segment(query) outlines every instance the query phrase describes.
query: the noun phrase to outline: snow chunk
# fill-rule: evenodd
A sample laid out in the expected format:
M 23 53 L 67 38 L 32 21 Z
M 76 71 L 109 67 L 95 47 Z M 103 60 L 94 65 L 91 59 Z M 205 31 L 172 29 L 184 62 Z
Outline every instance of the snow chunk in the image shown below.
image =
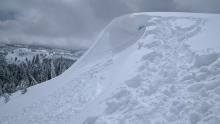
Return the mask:
M 211 107 L 212 109 L 212 105 L 206 102 L 202 102 L 197 111 L 200 113 L 205 113 L 209 111 L 210 109 Z
M 180 19 L 172 20 L 172 23 L 174 27 L 187 28 L 193 26 L 196 22 L 197 21 L 186 19 L 187 18 L 184 18 Z
M 200 115 L 196 113 L 191 113 L 189 116 L 190 124 L 197 124 L 201 119 Z
M 212 80 L 214 81 L 207 82 L 207 84 L 205 86 L 206 90 L 213 90 L 218 87 L 220 87 L 220 80 Z
M 135 76 L 135 77 L 129 80 L 125 81 L 126 85 L 131 88 L 139 88 L 137 87 L 141 86 L 141 80 L 142 80 L 140 76 Z
M 86 119 L 83 123 L 84 124 L 95 124 L 97 119 L 97 117 L 90 117 Z
M 195 59 L 194 66 L 195 67 L 200 68 L 198 67 L 207 66 L 211 64 L 217 60 L 219 56 L 218 54 L 212 53 L 214 54 L 201 55 L 197 55 Z
M 206 122 L 205 120 L 205 124 L 220 124 L 220 119 L 216 117 L 210 117 Z
M 200 83 L 196 84 L 194 84 L 189 87 L 188 86 L 188 91 L 193 92 L 197 92 L 201 89 L 203 88 L 204 84 Z

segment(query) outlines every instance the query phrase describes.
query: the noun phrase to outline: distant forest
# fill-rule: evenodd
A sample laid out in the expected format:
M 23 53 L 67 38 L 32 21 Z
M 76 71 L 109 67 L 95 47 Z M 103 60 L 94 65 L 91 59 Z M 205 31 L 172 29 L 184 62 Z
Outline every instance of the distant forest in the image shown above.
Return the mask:
M 31 61 L 27 59 L 23 62 L 19 64 L 10 64 L 6 63 L 4 56 L 0 56 L 0 97 L 3 97 L 5 102 L 8 102 L 10 99 L 10 95 L 15 92 L 20 90 L 21 94 L 23 94 L 27 92 L 27 88 L 29 87 L 40 83 L 51 79 L 52 78 L 61 74 L 72 65 L 75 61 L 73 60 L 61 57 L 56 59 L 50 58 L 40 59 L 40 55 L 35 55 Z

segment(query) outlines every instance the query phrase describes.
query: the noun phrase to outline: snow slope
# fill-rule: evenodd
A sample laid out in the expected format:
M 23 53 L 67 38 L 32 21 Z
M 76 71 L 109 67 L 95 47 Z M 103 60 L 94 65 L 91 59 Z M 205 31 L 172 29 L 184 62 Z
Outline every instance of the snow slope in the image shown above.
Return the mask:
M 220 38 L 219 34 L 220 30 L 220 15 L 214 14 L 167 13 L 166 13 L 138 13 L 127 15 L 114 19 L 101 33 L 94 44 L 82 58 L 62 75 L 56 78 L 39 85 L 30 88 L 27 94 L 20 96 L 18 92 L 14 98 L 7 104 L 0 105 L 0 123 L 3 124 L 62 124 L 163 124 L 220 124 Z

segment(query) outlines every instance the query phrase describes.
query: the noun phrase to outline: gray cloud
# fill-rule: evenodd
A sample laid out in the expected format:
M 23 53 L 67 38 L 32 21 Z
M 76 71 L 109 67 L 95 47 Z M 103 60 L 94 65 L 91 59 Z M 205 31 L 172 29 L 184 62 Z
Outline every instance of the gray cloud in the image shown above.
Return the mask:
M 210 13 L 220 13 L 220 0 L 175 0 L 173 1 L 177 3 L 180 10 L 186 10 L 190 12 L 195 12 Z
M 103 27 L 109 23 L 113 18 L 127 13 L 149 11 L 147 12 L 160 11 L 177 11 L 200 12 L 211 12 L 220 13 L 219 5 L 220 7 L 220 0 L 21 0 L 23 1 L 15 0 L 1 0 L 0 9 L 0 40 L 13 43 L 18 43 L 35 44 L 68 48 L 89 47 Z

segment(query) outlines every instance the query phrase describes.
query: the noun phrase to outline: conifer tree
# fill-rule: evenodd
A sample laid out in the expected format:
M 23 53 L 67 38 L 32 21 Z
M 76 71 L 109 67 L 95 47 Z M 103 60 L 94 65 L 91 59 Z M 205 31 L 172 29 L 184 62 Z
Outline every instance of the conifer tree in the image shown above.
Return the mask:
M 54 64 L 53 59 L 51 59 L 51 79 L 55 77 L 56 77 L 55 67 Z

